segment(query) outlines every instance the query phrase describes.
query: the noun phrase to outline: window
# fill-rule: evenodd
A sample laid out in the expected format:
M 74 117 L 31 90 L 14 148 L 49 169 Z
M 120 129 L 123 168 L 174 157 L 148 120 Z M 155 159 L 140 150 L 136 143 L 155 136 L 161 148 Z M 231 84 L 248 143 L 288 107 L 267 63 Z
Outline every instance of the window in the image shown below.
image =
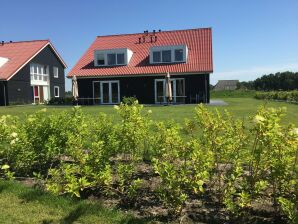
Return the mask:
M 150 47 L 150 63 L 169 63 L 186 62 L 188 57 L 188 49 L 186 45 L 171 45 L 169 46 L 154 46 Z
M 54 95 L 56 98 L 59 97 L 59 86 L 54 86 Z
M 107 57 L 108 65 L 116 65 L 116 54 L 107 54 Z
M 171 50 L 163 50 L 162 53 L 162 62 L 171 62 Z
M 121 54 L 117 54 L 117 64 L 119 65 L 124 64 L 124 53 L 119 53 Z
M 130 49 L 126 48 L 114 48 L 116 49 L 97 50 L 94 51 L 94 66 L 109 66 L 126 65 L 128 64 L 132 57 L 133 53 Z
M 154 51 L 153 54 L 153 61 L 154 63 L 159 62 L 161 62 L 161 52 L 159 51 Z
M 97 57 L 97 64 L 100 65 L 105 65 L 105 63 L 104 54 L 98 54 Z
M 58 67 L 55 67 L 54 65 L 53 70 L 54 78 L 58 78 L 59 76 L 59 71 Z
M 176 49 L 175 52 L 175 61 L 179 61 L 177 62 L 182 61 L 183 61 L 183 49 Z

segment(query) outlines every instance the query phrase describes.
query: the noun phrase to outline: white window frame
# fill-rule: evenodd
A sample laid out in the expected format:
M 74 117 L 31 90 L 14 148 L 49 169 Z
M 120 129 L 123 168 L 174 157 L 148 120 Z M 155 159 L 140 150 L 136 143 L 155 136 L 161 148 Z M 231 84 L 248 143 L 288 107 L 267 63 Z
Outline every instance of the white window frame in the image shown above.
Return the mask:
M 130 60 L 132 57 L 133 53 L 130 49 L 126 48 L 121 48 L 117 49 L 113 49 L 99 50 L 95 50 L 94 53 L 94 66 L 97 67 L 109 66 L 110 67 L 117 66 L 128 65 Z M 108 64 L 108 60 L 107 55 L 110 54 L 115 54 L 116 60 L 116 64 L 112 65 L 110 65 Z M 123 64 L 119 64 L 117 60 L 117 54 L 124 54 L 124 62 Z M 98 63 L 98 55 L 100 55 L 103 54 L 104 56 L 104 64 L 100 65 Z
M 59 78 L 59 68 L 57 66 L 53 66 L 53 74 L 54 78 Z M 55 71 L 56 71 L 56 72 L 55 73 Z
M 55 98 L 59 98 L 60 96 L 60 87 L 58 86 L 54 86 L 54 96 Z M 58 95 L 57 97 L 56 93 L 55 89 L 58 89 Z
M 157 96 L 157 82 L 163 82 L 163 90 L 164 94 L 165 94 L 166 90 L 165 79 L 155 79 L 154 86 L 154 92 L 155 100 L 155 104 L 164 103 L 166 103 L 166 99 L 165 95 L 164 96 L 163 98 L 163 102 L 158 101 Z M 172 91 L 173 103 L 176 103 L 177 91 L 176 81 L 179 80 L 184 80 L 183 83 L 184 95 L 186 90 L 185 87 L 185 78 L 172 78 L 169 80 L 173 81 L 173 87 Z
M 119 104 L 120 102 L 120 84 L 119 80 L 110 80 L 108 81 L 99 81 L 100 83 L 100 100 L 101 104 Z M 109 101 L 108 103 L 104 103 L 103 100 L 103 85 L 104 83 L 108 83 L 109 85 Z M 111 89 L 112 83 L 117 83 L 118 89 L 118 101 L 116 102 L 112 102 L 112 87 Z M 93 86 L 93 99 L 94 97 L 94 84 Z M 93 83 L 96 82 L 95 80 Z
M 177 63 L 185 63 L 187 62 L 188 54 L 188 49 L 186 45 L 173 45 L 171 46 L 154 46 L 150 48 L 150 54 L 149 58 L 150 64 L 160 64 Z M 171 62 L 163 62 L 162 58 L 162 52 L 168 50 L 172 51 L 171 52 Z M 175 58 L 175 50 L 183 50 L 183 60 L 181 61 L 176 61 Z M 154 62 L 153 59 L 153 52 L 160 52 L 160 53 L 161 59 L 160 57 L 160 62 Z

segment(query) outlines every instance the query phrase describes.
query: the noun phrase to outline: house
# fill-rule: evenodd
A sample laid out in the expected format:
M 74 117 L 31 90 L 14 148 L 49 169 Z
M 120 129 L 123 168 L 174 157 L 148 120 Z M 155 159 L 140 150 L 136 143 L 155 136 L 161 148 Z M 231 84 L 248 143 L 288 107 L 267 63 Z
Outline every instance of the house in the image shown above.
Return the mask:
M 226 90 L 233 90 L 237 89 L 237 85 L 239 82 L 239 80 L 219 80 L 215 86 L 214 89 L 215 91 Z
M 68 78 L 77 77 L 79 101 L 82 103 L 103 104 L 117 104 L 121 101 L 123 97 L 136 97 L 140 103 L 149 104 L 161 104 L 166 103 L 165 88 L 165 77 L 168 72 L 171 76 L 173 103 L 208 103 L 210 98 L 209 91 L 209 75 L 213 72 L 212 53 L 212 35 L 211 28 L 196 29 L 169 31 L 156 31 L 132 34 L 102 36 L 98 36 L 85 53 L 68 74 Z
M 65 76 L 64 69 L 66 68 L 66 64 L 53 46 L 49 40 L 36 40 L 32 41 L 8 42 L 0 42 L 0 105 L 24 104 L 33 103 L 42 103 L 54 97 L 64 97 L 65 87 Z

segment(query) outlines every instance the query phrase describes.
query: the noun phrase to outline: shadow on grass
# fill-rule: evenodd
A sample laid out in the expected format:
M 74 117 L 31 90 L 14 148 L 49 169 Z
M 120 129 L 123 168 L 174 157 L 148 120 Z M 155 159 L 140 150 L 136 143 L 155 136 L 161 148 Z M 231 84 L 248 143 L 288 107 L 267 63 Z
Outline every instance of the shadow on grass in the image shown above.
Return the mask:
M 70 224 L 78 220 L 81 216 L 86 215 L 89 206 L 79 205 L 78 207 L 73 210 L 59 222 L 65 224 Z

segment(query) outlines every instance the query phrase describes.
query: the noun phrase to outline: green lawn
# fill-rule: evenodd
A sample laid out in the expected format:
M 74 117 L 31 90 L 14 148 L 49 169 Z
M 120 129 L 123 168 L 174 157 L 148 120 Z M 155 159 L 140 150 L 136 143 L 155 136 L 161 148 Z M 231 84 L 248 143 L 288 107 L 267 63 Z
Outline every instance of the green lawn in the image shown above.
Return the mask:
M 268 107 L 287 107 L 287 114 L 285 118 L 284 123 L 293 123 L 298 127 L 298 105 L 288 103 L 258 100 L 251 98 L 223 98 L 223 100 L 229 104 L 226 106 L 209 106 L 209 108 L 213 110 L 217 107 L 222 112 L 225 108 L 232 113 L 236 117 L 246 120 L 248 120 L 248 116 L 253 115 L 261 105 L 265 105 Z M 152 110 L 152 119 L 161 121 L 164 120 L 174 120 L 181 123 L 183 122 L 185 118 L 193 118 L 195 110 L 196 105 L 177 105 L 175 106 L 146 106 L 145 109 L 148 110 Z M 70 106 L 34 106 L 31 105 L 27 106 L 22 106 L 0 107 L 0 115 L 4 115 L 8 114 L 13 115 L 24 117 L 24 114 L 29 114 L 33 112 L 46 107 L 50 113 L 59 113 L 60 111 L 72 109 Z M 83 111 L 87 113 L 92 115 L 96 115 L 97 113 L 102 112 L 115 116 L 115 120 L 117 121 L 118 117 L 113 107 L 114 106 L 83 106 Z
M 134 219 L 132 215 L 125 214 L 116 210 L 108 209 L 103 208 L 98 202 L 93 202 L 84 200 L 72 199 L 64 197 L 58 197 L 41 191 L 41 190 L 30 188 L 18 183 L 0 180 L 0 223 L 14 224 L 17 223 L 26 223 L 30 224 L 39 223 L 84 223 L 101 223 L 105 224 L 112 223 L 145 223 L 145 220 Z

